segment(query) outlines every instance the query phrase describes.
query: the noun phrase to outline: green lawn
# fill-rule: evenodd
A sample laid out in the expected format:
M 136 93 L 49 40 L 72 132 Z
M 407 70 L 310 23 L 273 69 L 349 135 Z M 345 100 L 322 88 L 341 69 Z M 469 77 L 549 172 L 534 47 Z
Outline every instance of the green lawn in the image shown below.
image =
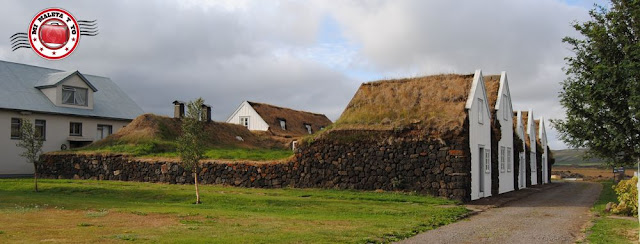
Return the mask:
M 637 220 L 617 219 L 606 217 L 611 214 L 605 212 L 606 204 L 609 202 L 617 202 L 617 196 L 612 188 L 614 182 L 610 181 L 602 181 L 603 189 L 599 198 L 593 207 L 593 211 L 599 215 L 601 215 L 594 220 L 594 224 L 588 231 L 587 241 L 591 243 L 637 243 L 639 227 Z
M 96 147 L 91 146 L 78 149 L 74 151 L 85 152 L 114 153 L 122 153 L 142 157 L 179 157 L 175 143 L 164 141 L 147 141 L 136 144 L 121 144 Z M 285 159 L 293 155 L 292 150 L 282 149 L 269 149 L 257 148 L 253 149 L 234 147 L 224 147 L 222 148 L 210 148 L 206 149 L 204 156 L 208 159 L 246 160 L 260 161 Z
M 41 193 L 32 192 L 32 179 L 0 179 L 0 243 L 13 242 L 119 242 L 132 240 L 146 242 L 231 243 L 340 243 L 387 242 L 414 235 L 420 232 L 453 222 L 469 211 L 452 201 L 433 197 L 404 193 L 309 189 L 262 189 L 238 188 L 213 185 L 200 186 L 203 204 L 194 206 L 193 186 L 129 182 L 76 180 L 43 180 L 40 185 Z

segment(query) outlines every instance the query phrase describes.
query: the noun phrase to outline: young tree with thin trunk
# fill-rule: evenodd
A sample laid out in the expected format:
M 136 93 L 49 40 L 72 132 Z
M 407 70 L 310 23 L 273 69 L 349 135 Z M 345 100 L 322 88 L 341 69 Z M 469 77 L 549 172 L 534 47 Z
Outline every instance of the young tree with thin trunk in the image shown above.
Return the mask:
M 43 141 L 43 135 L 41 135 L 35 130 L 33 125 L 29 119 L 21 119 L 20 134 L 20 141 L 15 145 L 22 148 L 23 148 L 24 152 L 19 155 L 23 157 L 27 160 L 27 163 L 33 164 L 34 168 L 34 175 L 35 191 L 38 192 L 38 178 L 37 161 L 42 151 Z
M 178 140 L 178 150 L 181 160 L 182 166 L 187 170 L 191 170 L 193 174 L 196 194 L 196 204 L 201 204 L 198 186 L 198 178 L 200 171 L 200 165 L 199 161 L 203 158 L 204 150 L 203 140 L 204 130 L 204 122 L 202 118 L 203 111 L 202 107 L 205 101 L 201 98 L 199 98 L 194 101 L 190 101 L 187 105 L 187 110 L 182 122 L 182 134 Z

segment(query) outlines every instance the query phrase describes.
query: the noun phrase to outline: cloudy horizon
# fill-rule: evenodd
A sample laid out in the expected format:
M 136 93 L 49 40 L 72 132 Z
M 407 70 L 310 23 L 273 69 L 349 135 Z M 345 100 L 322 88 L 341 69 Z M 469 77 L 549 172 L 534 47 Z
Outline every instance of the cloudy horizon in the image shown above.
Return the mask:
M 568 46 L 560 42 L 564 36 L 578 36 L 571 26 L 572 22 L 587 20 L 594 1 L 567 0 L 423 1 L 201 1 L 112 1 L 104 2 L 70 1 L 58 4 L 36 1 L 6 1 L 0 33 L 7 38 L 0 45 L 0 59 L 9 61 L 109 77 L 148 113 L 171 115 L 173 100 L 191 100 L 200 96 L 213 106 L 213 118 L 223 122 L 243 100 L 249 100 L 326 114 L 333 122 L 337 119 L 361 83 L 374 80 L 446 73 L 471 73 L 480 68 L 485 75 L 507 71 L 515 110 L 533 109 L 536 118 L 543 117 L 547 120 L 550 148 L 559 149 L 567 147 L 557 136 L 547 119 L 564 119 L 564 111 L 559 102 L 560 83 L 564 78 L 564 58 L 572 54 Z M 49 7 L 61 7 L 71 12 L 77 19 L 98 21 L 99 35 L 95 37 L 83 37 L 74 53 L 61 61 L 44 60 L 28 49 L 11 50 L 8 37 L 17 32 L 24 32 L 32 17 L 39 11 Z

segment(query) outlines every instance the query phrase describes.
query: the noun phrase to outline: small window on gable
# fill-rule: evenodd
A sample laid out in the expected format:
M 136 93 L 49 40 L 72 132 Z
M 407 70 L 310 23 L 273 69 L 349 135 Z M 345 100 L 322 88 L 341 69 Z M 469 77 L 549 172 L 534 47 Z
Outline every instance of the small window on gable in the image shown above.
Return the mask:
M 278 119 L 278 122 L 282 130 L 286 130 L 287 126 L 286 128 L 286 120 L 282 119 Z
M 478 98 L 478 123 L 483 124 L 484 122 L 484 104 L 482 99 Z
M 62 89 L 62 103 L 70 105 L 87 106 L 87 101 L 88 91 L 86 88 L 82 88 L 69 86 L 63 86 Z
M 304 125 L 308 133 L 308 134 L 312 134 L 313 133 L 312 128 L 313 127 L 309 124 L 307 124 L 305 123 Z
M 509 116 L 510 116 L 511 112 L 510 112 L 508 107 L 509 102 L 507 96 L 505 95 L 503 95 L 502 103 L 503 111 L 503 118 L 506 122 L 507 121 Z
M 249 118 L 248 116 L 246 117 L 240 117 L 240 123 L 241 125 L 247 127 L 245 128 L 249 128 Z

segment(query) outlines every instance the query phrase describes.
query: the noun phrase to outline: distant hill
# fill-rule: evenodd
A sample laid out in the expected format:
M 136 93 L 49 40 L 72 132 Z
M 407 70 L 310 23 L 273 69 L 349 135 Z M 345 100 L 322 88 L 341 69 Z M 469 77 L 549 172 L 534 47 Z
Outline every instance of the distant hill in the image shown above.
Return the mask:
M 583 156 L 586 153 L 587 149 L 565 149 L 561 150 L 552 150 L 553 155 L 556 161 L 555 165 L 566 165 L 589 166 L 598 166 L 604 164 L 604 160 L 597 158 L 588 159 L 584 159 Z

